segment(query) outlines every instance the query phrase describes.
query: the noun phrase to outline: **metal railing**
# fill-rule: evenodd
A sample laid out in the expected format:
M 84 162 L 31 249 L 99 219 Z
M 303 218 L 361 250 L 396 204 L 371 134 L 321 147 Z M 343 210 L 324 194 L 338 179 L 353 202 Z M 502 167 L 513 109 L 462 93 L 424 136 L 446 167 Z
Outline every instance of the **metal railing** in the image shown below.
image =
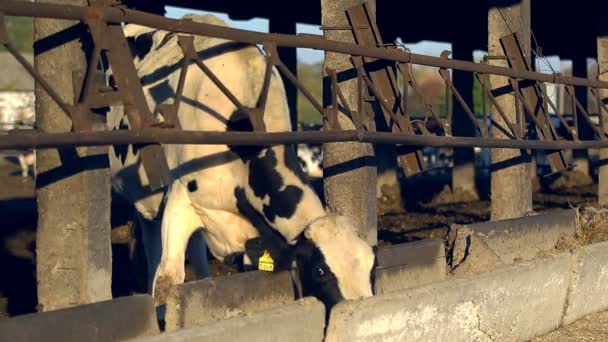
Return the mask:
M 397 132 L 370 132 L 359 126 L 357 130 L 338 131 L 266 133 L 261 126 L 253 132 L 210 132 L 176 131 L 174 126 L 166 125 L 169 129 L 155 128 L 150 118 L 144 116 L 151 110 L 138 110 L 142 124 L 127 132 L 91 132 L 84 118 L 86 110 L 81 104 L 68 105 L 54 92 L 52 85 L 45 81 L 12 45 L 9 40 L 2 20 L 0 27 L 0 41 L 73 120 L 76 132 L 65 133 L 21 132 L 0 136 L 0 149 L 31 148 L 49 148 L 65 146 L 104 145 L 132 143 L 261 145 L 355 141 L 384 144 L 393 144 L 419 146 L 512 148 L 517 149 L 543 149 L 548 150 L 602 148 L 608 147 L 603 128 L 594 126 L 600 140 L 595 141 L 561 140 L 546 141 L 526 140 L 520 137 L 506 140 L 491 138 L 482 133 L 482 137 L 464 137 L 442 136 Z M 366 57 L 396 63 L 401 67 L 411 64 L 474 72 L 478 75 L 500 75 L 519 81 L 525 80 L 591 88 L 604 111 L 598 89 L 608 89 L 608 82 L 556 74 L 545 74 L 531 71 L 416 54 L 394 48 L 331 41 L 320 36 L 302 35 L 267 34 L 184 20 L 173 19 L 120 7 L 59 5 L 11 1 L 0 2 L 0 20 L 4 15 L 73 20 L 79 20 L 88 25 L 93 35 L 102 35 L 95 42 L 108 38 L 101 28 L 106 27 L 119 27 L 121 23 L 127 22 L 179 33 L 214 37 L 243 43 L 264 45 L 269 53 L 268 59 L 284 73 L 329 121 L 334 120 L 335 108 L 324 107 L 315 100 L 310 93 L 283 64 L 276 53 L 276 46 L 317 49 L 350 55 L 354 57 Z M 136 107 L 142 100 L 141 95 L 123 91 L 116 94 L 85 96 L 89 102 L 84 105 L 110 104 L 125 98 Z M 256 108 L 243 108 L 254 121 L 262 124 L 263 106 Z M 366 75 L 362 75 L 366 85 L 382 106 L 385 101 Z M 195 60 L 196 64 L 221 88 L 221 80 L 204 68 L 204 64 Z M 180 44 L 186 57 L 192 51 L 186 36 L 182 36 Z M 93 60 L 98 61 L 98 55 L 102 50 L 114 47 L 96 45 Z M 83 94 L 91 90 L 91 76 L 83 82 Z M 393 115 L 392 119 L 398 124 L 401 119 Z M 230 99 L 239 107 L 238 98 Z M 229 89 L 221 90 L 230 97 Z M 89 65 L 90 73 L 97 67 Z M 333 92 L 342 97 L 338 88 Z M 484 83 L 485 88 L 489 93 L 489 84 Z M 124 73 L 118 68 L 114 73 Z M 330 75 L 336 72 L 327 70 Z M 82 128 L 77 123 L 80 119 Z

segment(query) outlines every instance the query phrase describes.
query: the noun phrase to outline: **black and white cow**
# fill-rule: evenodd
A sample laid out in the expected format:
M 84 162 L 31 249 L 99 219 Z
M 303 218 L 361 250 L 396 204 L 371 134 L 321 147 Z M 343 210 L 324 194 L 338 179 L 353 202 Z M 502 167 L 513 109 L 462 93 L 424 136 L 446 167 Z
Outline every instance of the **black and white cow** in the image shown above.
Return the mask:
M 295 267 L 301 279 L 304 295 L 315 295 L 329 307 L 343 299 L 355 299 L 372 296 L 374 255 L 371 247 L 360 238 L 348 218 L 328 213 L 306 179 L 293 148 L 281 145 L 270 148 L 246 147 L 219 145 L 165 145 L 164 150 L 176 181 L 164 192 L 151 193 L 135 148 L 118 146 L 110 153 L 113 187 L 133 202 L 144 229 L 144 242 L 150 269 L 157 269 L 149 284 L 157 301 L 162 302 L 168 288 L 185 280 L 184 264 L 186 250 L 190 238 L 189 256 L 199 264 L 199 276 L 205 276 L 205 241 L 213 257 L 226 262 L 241 258 L 255 266 L 264 251 L 269 252 L 275 263 L 274 271 Z M 126 33 L 135 48 L 135 63 L 150 108 L 172 101 L 179 77 L 182 53 L 177 44 L 177 35 L 130 24 L 125 26 Z M 195 47 L 201 59 L 245 106 L 253 107 L 261 91 L 266 65 L 265 57 L 257 47 L 213 38 L 195 37 Z M 220 131 L 252 131 L 251 123 L 194 64 L 188 70 L 182 101 L 179 110 L 179 120 L 183 130 Z M 264 121 L 268 132 L 289 131 L 291 126 L 286 98 L 280 75 L 273 69 Z M 128 128 L 128 120 L 117 106 L 107 115 L 110 129 Z M 227 26 L 214 16 L 189 16 L 191 20 Z
M 2 91 L 0 94 L 0 131 L 5 131 L 17 129 L 32 129 L 35 123 L 34 100 L 34 92 L 8 91 Z M 22 150 L 18 151 L 14 151 L 21 169 L 21 173 L 22 177 L 28 177 L 31 168 L 35 177 L 35 151 L 31 150 Z
M 310 178 L 323 178 L 322 162 L 323 156 L 322 144 L 298 144 L 297 151 L 297 155 L 303 170 Z M 322 126 L 317 124 L 302 124 L 302 131 L 317 131 L 322 129 Z

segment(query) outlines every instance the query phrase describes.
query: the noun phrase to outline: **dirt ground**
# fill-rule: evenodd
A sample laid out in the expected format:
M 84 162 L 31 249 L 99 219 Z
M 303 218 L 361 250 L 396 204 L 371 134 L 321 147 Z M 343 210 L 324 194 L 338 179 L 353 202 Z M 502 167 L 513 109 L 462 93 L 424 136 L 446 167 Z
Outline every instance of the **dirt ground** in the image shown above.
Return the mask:
M 572 324 L 558 329 L 545 335 L 533 339 L 531 342 L 552 342 L 556 341 L 563 342 L 574 342 L 597 341 L 608 341 L 608 312 L 602 312 L 589 315 L 577 321 Z
M 403 206 L 401 200 L 394 198 L 395 189 L 387 189 L 387 196 L 379 200 L 379 244 L 401 243 L 431 237 L 445 237 L 448 226 L 453 223 L 463 224 L 489 220 L 490 204 L 487 189 L 488 180 L 480 180 L 480 199 L 471 200 L 470 196 L 453 194 L 445 189 L 450 177 L 448 172 L 436 169 L 434 173 L 415 177 L 405 182 L 402 190 L 408 200 Z M 34 312 L 37 301 L 36 294 L 35 259 L 35 234 L 37 218 L 33 178 L 21 178 L 16 164 L 0 156 L 0 266 L 6 272 L 0 278 L 0 317 Z M 113 197 L 112 210 L 113 296 L 122 296 L 141 291 L 143 277 L 136 274 L 129 246 L 134 231 L 130 222 L 132 208 L 118 197 Z M 596 203 L 597 199 L 595 185 L 560 184 L 560 189 L 547 186 L 534 194 L 534 211 L 542 211 Z M 213 261 L 210 267 L 212 276 L 235 272 L 235 268 Z M 194 278 L 188 271 L 187 280 Z
M 490 220 L 489 178 L 478 180 L 479 198 L 470 194 L 453 194 L 448 187 L 451 177 L 449 172 L 445 170 L 436 170 L 436 172 L 425 177 L 419 177 L 406 181 L 401 190 L 403 194 L 409 200 L 402 206 L 395 206 L 396 200 L 390 196 L 395 191 L 388 191 L 390 195 L 379 199 L 378 204 L 379 215 L 378 217 L 379 243 L 402 243 L 432 237 L 444 238 L 450 224 L 466 224 Z M 533 197 L 533 211 L 539 213 L 559 209 L 593 205 L 597 202 L 597 185 L 582 181 L 583 185 L 579 185 L 580 178 L 569 173 L 565 176 L 569 181 L 558 179 L 550 183 L 537 185 Z

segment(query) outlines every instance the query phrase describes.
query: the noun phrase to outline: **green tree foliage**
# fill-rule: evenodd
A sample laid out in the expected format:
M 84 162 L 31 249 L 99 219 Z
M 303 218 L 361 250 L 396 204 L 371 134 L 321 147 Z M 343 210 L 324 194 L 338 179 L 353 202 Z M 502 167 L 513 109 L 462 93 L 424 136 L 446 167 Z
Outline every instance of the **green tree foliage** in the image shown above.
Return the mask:
M 311 64 L 303 63 L 298 64 L 298 80 L 309 90 L 316 100 L 322 103 L 322 64 L 320 63 Z M 316 109 L 300 91 L 298 94 L 298 120 L 305 123 L 321 123 L 322 119 L 321 115 Z
M 4 18 L 10 41 L 16 46 L 18 50 L 31 53 L 33 50 L 32 46 L 33 44 L 33 22 L 32 18 L 24 17 L 14 17 L 8 16 Z M 0 47 L 2 51 L 5 48 Z
M 474 78 L 473 89 L 473 98 L 474 112 L 479 115 L 483 114 L 483 94 L 481 84 L 477 78 Z M 489 98 L 490 97 L 486 96 L 486 112 L 489 113 L 490 111 L 490 107 L 491 103 Z

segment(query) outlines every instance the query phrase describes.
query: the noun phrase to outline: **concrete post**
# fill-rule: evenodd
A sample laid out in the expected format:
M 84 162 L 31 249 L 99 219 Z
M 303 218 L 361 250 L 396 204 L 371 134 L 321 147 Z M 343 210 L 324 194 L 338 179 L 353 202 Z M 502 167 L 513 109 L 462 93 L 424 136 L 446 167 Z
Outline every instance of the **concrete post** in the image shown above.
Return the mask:
M 453 153 L 454 161 L 454 166 L 452 172 L 452 191 L 455 193 L 459 192 L 463 193 L 466 192 L 478 197 L 475 176 L 475 157 L 473 148 L 455 148 Z M 455 97 L 452 101 L 453 106 L 452 127 L 454 136 L 465 136 L 472 137 L 476 136 L 476 131 L 475 127 Z M 473 101 L 473 75 L 469 72 L 453 70 L 453 81 L 456 88 L 462 96 L 471 109 L 474 110 Z M 463 41 L 454 42 L 452 50 L 452 58 L 460 60 L 472 61 L 473 57 L 473 48 L 467 45 L 463 37 Z
M 599 70 L 599 79 L 603 81 L 608 81 L 608 23 L 602 19 L 598 24 L 597 47 L 597 58 Z M 608 205 L 608 163 L 605 162 L 608 160 L 608 149 L 600 149 L 599 164 L 599 170 L 598 201 L 600 205 Z M 600 115 L 600 124 L 604 131 L 608 131 L 608 113 L 602 107 L 599 111 Z M 600 2 L 601 14 L 608 10 L 608 5 L 604 2 Z M 602 100 L 608 98 L 608 90 L 600 90 L 600 96 Z
M 76 148 L 37 150 L 37 173 L 36 190 L 38 209 L 37 252 L 37 274 L 39 311 L 46 311 L 104 300 L 111 298 L 110 192 L 110 185 L 107 155 L 108 147 Z M 77 70 L 86 70 L 86 62 L 79 38 L 62 45 L 65 36 L 60 32 L 71 29 L 79 23 L 60 20 L 34 19 L 35 41 L 46 39 L 47 44 L 34 45 L 36 70 L 46 79 L 67 103 L 74 103 L 74 92 L 72 82 L 72 73 Z M 36 82 L 35 92 L 37 125 L 45 132 L 68 132 L 72 123 Z M 76 5 L 88 5 L 86 0 L 56 0 L 47 2 Z M 102 120 L 94 129 L 105 126 Z M 85 37 L 86 32 L 82 29 L 79 37 Z
M 298 93 L 297 88 L 282 74 L 283 82 L 285 87 L 290 113 L 290 117 L 293 131 L 297 130 L 298 117 L 297 116 L 297 97 Z M 292 22 L 281 17 L 273 17 L 269 19 L 269 33 L 296 34 L 296 22 Z M 277 50 L 281 59 L 288 69 L 295 75 L 297 75 L 297 63 L 298 65 L 297 56 L 297 52 L 296 48 L 284 47 L 278 47 Z
M 351 217 L 356 221 L 360 235 L 364 239 L 371 245 L 377 245 L 376 182 L 376 173 L 373 149 L 370 144 L 352 143 L 329 143 L 324 145 L 324 188 L 326 201 L 331 211 Z M 322 26 L 344 26 L 349 24 L 345 13 L 347 8 L 361 3 L 361 0 L 321 0 Z M 325 55 L 324 68 L 334 69 L 339 73 L 347 70 L 349 75 L 354 70 L 349 56 L 326 51 Z M 357 84 L 356 77 L 339 83 L 349 105 L 354 111 L 357 107 Z M 345 30 L 324 30 L 324 36 L 329 39 L 347 42 L 354 42 L 351 31 Z M 354 125 L 346 115 L 339 113 L 338 120 L 341 129 L 354 129 Z M 375 12 L 375 1 L 367 1 L 374 14 Z M 324 99 L 328 99 L 329 88 L 324 85 Z
M 588 150 L 573 150 L 573 161 L 576 166 L 575 166 L 574 170 L 586 175 L 590 175 L 590 168 L 588 154 Z M 572 59 L 572 71 L 574 76 L 583 78 L 587 77 L 587 65 L 585 56 L 578 56 Z M 577 118 L 579 129 L 579 138 L 582 140 L 593 140 L 593 132 L 586 121 L 580 113 Z M 577 99 L 581 104 L 586 111 L 587 109 L 587 87 L 575 87 L 575 95 Z
M 507 149 L 492 149 L 491 183 L 491 220 L 498 220 L 519 217 L 524 215 L 532 210 L 532 194 L 530 156 L 526 151 Z M 506 2 L 499 0 L 488 0 L 488 43 L 489 55 L 496 56 L 505 55 L 499 39 L 513 31 L 519 32 L 520 43 L 528 59 L 530 55 L 530 0 L 525 0 Z M 497 97 L 498 102 L 512 123 L 516 123 L 516 110 L 514 97 L 511 93 Z M 508 78 L 491 75 L 490 80 L 493 89 L 508 86 Z M 506 127 L 501 117 L 494 107 L 492 109 L 492 119 L 502 126 Z M 492 59 L 488 62 L 493 65 L 508 66 L 507 61 L 502 59 Z M 506 138 L 506 136 L 493 126 L 492 132 L 493 138 Z

